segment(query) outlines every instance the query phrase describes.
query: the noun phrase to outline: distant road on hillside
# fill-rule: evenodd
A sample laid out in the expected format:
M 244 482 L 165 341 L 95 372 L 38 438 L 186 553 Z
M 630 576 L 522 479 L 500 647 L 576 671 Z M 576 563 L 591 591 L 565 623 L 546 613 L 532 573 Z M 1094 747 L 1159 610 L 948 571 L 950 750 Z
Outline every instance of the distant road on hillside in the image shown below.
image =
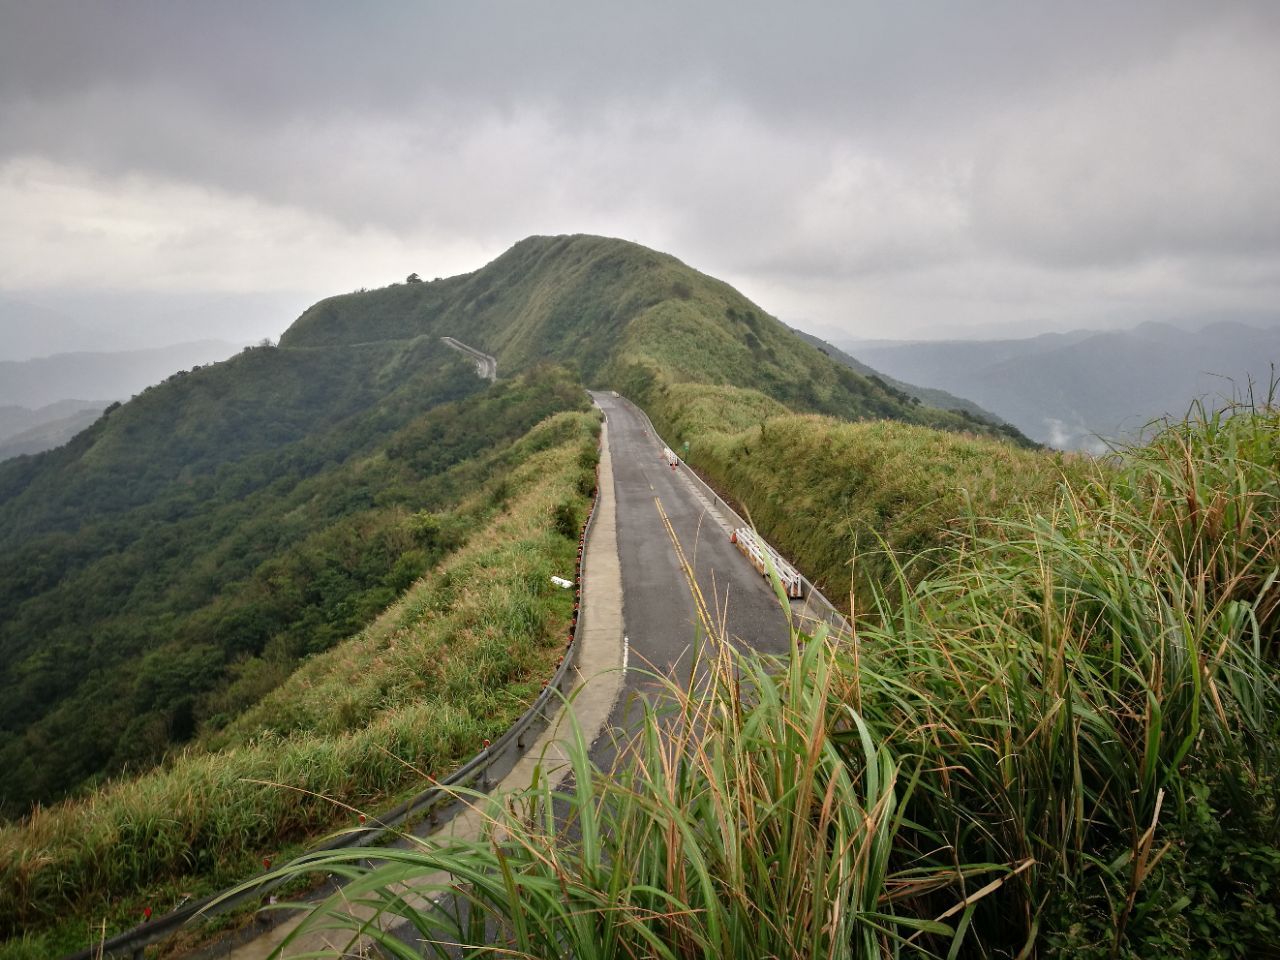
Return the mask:
M 496 358 L 463 343 L 449 336 L 445 336 L 440 339 L 448 346 L 473 358 L 477 364 L 477 374 L 493 382 L 496 382 L 497 363 Z

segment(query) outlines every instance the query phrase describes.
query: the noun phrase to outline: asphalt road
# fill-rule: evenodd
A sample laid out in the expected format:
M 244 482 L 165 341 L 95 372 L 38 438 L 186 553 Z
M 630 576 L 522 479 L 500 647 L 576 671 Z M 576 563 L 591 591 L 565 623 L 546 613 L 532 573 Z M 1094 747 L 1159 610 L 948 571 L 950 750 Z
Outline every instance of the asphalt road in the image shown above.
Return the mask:
M 786 614 L 772 588 L 730 541 L 721 510 L 707 500 L 682 463 L 672 469 L 663 455 L 663 442 L 653 434 L 645 417 L 629 402 L 606 391 L 592 393 L 608 420 L 617 507 L 617 540 L 621 567 L 628 668 L 624 680 L 623 699 L 647 685 L 643 667 L 687 681 L 698 636 L 712 632 L 743 646 L 770 653 L 785 653 L 790 645 Z

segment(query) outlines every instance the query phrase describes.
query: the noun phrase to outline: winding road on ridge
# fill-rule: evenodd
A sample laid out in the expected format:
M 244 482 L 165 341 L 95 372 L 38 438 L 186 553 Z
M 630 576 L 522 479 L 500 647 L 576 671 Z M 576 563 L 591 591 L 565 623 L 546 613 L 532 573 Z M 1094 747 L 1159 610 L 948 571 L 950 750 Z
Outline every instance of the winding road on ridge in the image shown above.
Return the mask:
M 786 616 L 770 584 L 747 561 L 728 538 L 739 520 L 680 463 L 673 469 L 664 456 L 664 444 L 636 405 L 605 390 L 591 393 L 604 415 L 606 448 L 601 457 L 601 494 L 596 522 L 587 545 L 583 581 L 583 645 L 578 666 L 584 688 L 572 707 L 598 764 L 608 766 L 615 746 L 609 731 L 626 725 L 629 703 L 652 684 L 651 672 L 669 674 L 687 683 L 698 636 L 711 632 L 728 636 L 734 643 L 769 653 L 785 653 L 790 647 Z M 539 755 L 544 755 L 554 781 L 568 769 L 555 761 L 564 723 L 544 733 L 497 789 L 516 789 L 526 785 Z M 236 946 L 226 943 L 198 952 L 199 957 L 223 956 L 241 960 L 264 960 L 297 921 L 288 921 Z M 822 619 L 833 615 L 823 599 L 811 595 L 791 603 L 792 617 Z M 289 947 L 285 957 L 325 948 L 324 941 L 310 937 Z M 463 812 L 444 830 L 479 831 L 478 818 Z M 411 943 L 412 933 L 396 931 Z
M 476 362 L 478 375 L 492 382 L 496 382 L 497 376 L 497 361 L 494 357 L 467 345 L 451 337 L 445 336 L 440 339 L 446 346 L 470 356 Z

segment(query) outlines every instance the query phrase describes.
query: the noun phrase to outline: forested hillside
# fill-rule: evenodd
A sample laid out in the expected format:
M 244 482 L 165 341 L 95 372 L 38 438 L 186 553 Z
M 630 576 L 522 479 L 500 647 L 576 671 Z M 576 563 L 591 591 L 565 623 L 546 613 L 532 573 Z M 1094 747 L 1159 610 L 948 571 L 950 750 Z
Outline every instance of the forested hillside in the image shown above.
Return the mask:
M 0 714 L 5 810 L 17 814 L 31 801 L 49 801 L 99 775 L 150 766 L 172 746 L 226 722 L 285 678 L 300 660 L 350 636 L 448 550 L 452 533 L 422 512 L 450 505 L 476 480 L 488 458 L 554 411 L 583 407 L 583 396 L 565 374 L 547 371 L 500 386 L 469 404 L 455 402 L 484 391 L 470 364 L 439 344 L 424 340 L 338 349 L 255 349 L 221 365 L 182 375 L 109 413 L 66 448 L 0 466 Z M 464 479 L 444 472 L 479 454 L 473 473 Z
M 537 695 L 563 654 L 573 595 L 551 583 L 551 575 L 570 572 L 595 479 L 599 426 L 595 413 L 566 410 L 544 419 L 513 443 L 496 439 L 522 410 L 572 384 L 559 370 L 464 400 L 457 411 L 473 433 L 493 422 L 495 444 L 480 457 L 459 461 L 426 486 L 462 491 L 453 508 L 406 515 L 407 532 L 446 555 L 368 625 L 328 651 L 312 656 L 276 689 L 224 727 L 212 728 L 156 769 L 101 786 L 87 797 L 64 801 L 0 830 L 0 956 L 25 960 L 62 955 L 84 946 L 87 923 L 94 943 L 104 922 L 109 932 L 135 924 L 146 906 L 167 907 L 253 875 L 265 856 L 286 856 L 309 839 L 352 822 L 355 810 L 376 814 L 405 791 L 417 792 L 426 777 L 444 777 L 488 738 L 497 738 Z M 469 443 L 438 421 L 409 426 L 400 439 L 408 465 L 431 463 L 422 444 L 437 436 L 456 450 Z M 576 388 L 566 395 L 573 405 L 583 401 Z

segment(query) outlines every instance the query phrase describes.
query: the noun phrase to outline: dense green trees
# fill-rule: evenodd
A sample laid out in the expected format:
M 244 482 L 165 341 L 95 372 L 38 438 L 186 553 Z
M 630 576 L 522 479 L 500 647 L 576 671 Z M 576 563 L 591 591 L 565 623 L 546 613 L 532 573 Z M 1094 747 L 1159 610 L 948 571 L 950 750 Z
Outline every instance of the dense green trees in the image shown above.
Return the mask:
M 476 482 L 502 448 L 550 413 L 583 404 L 582 393 L 561 370 L 543 369 L 487 390 L 465 360 L 425 339 L 334 349 L 253 349 L 226 363 L 174 378 L 106 416 L 66 448 L 0 468 L 0 764 L 4 765 L 3 812 L 12 815 L 108 774 L 151 766 L 173 746 L 227 722 L 289 675 L 296 663 L 354 633 L 458 541 L 447 529 L 457 519 L 423 519 L 422 510 L 447 509 Z

